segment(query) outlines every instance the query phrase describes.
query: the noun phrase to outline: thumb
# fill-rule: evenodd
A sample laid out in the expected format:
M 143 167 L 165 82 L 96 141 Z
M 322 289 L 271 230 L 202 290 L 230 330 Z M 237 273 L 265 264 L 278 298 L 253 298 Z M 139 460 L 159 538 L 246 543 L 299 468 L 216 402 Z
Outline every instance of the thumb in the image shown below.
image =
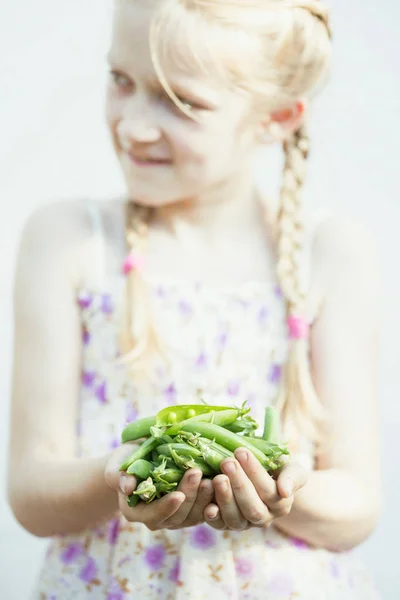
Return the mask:
M 106 482 L 111 488 L 125 495 L 130 495 L 136 487 L 137 483 L 135 476 L 126 474 L 126 472 L 120 471 L 120 466 L 132 453 L 138 445 L 137 443 L 125 443 L 112 452 L 106 465 L 104 474 Z

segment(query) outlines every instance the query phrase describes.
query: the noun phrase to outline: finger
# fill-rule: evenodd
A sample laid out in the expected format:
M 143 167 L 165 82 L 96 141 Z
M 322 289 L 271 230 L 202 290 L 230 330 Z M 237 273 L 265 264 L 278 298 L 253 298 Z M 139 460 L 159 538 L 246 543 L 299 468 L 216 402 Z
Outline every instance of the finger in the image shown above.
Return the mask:
M 222 520 L 229 529 L 238 530 L 244 530 L 247 526 L 247 521 L 245 515 L 242 511 L 238 501 L 237 500 L 229 478 L 223 475 L 217 475 L 213 481 L 216 498 L 216 502 L 220 511 Z
M 263 501 L 252 482 L 244 471 L 239 462 L 233 459 L 229 459 L 222 462 L 220 467 L 228 475 L 235 499 L 240 510 L 244 518 L 253 525 L 259 527 L 264 527 L 269 524 L 271 520 L 271 516 L 268 509 L 268 505 Z
M 181 505 L 178 510 L 173 516 L 165 522 L 165 526 L 171 528 L 179 526 L 185 521 L 192 509 L 197 497 L 198 491 L 202 476 L 202 472 L 198 469 L 189 469 L 185 474 L 178 487 L 178 491 L 182 492 L 185 496 L 185 500 Z
M 204 518 L 205 522 L 215 529 L 219 530 L 223 530 L 227 529 L 227 528 L 221 516 L 220 510 L 216 504 L 210 503 L 206 508 L 204 512 Z
M 126 458 L 131 455 L 134 450 L 134 447 L 138 445 L 134 443 L 125 443 L 112 452 L 105 468 L 104 474 L 106 482 L 111 488 L 117 491 L 119 490 L 124 493 L 125 485 L 126 483 L 126 495 L 129 495 L 136 488 L 136 478 L 120 471 L 120 467 Z M 121 476 L 125 476 L 127 478 L 123 481 L 121 486 Z
M 172 516 L 179 508 L 186 498 L 181 492 L 173 492 L 166 495 L 162 498 L 149 503 L 141 502 L 131 509 L 127 504 L 126 498 L 123 494 L 119 493 L 119 508 L 127 520 L 131 522 L 140 522 L 144 524 L 151 530 L 161 529 L 165 527 L 164 522 Z
M 252 484 L 256 493 L 269 512 L 269 522 L 274 518 L 285 516 L 290 512 L 293 501 L 292 497 L 287 498 L 280 495 L 277 487 L 277 483 L 268 473 L 251 452 L 249 452 L 244 449 L 239 449 L 235 452 L 235 456 L 240 461 L 240 465 L 248 479 Z M 254 514 L 250 518 L 244 508 L 240 505 L 241 510 L 248 520 L 253 523 L 259 511 L 259 504 L 254 504 L 250 509 Z M 266 521 L 265 525 L 269 524 Z
M 235 451 L 235 456 L 244 472 L 253 485 L 262 501 L 267 505 L 271 502 L 279 501 L 279 497 L 276 483 L 266 470 L 254 456 L 251 452 L 244 448 L 240 448 Z M 221 466 L 225 466 L 223 462 Z
M 207 506 L 214 500 L 214 488 L 211 480 L 207 479 L 203 479 L 200 484 L 197 495 L 196 501 L 195 501 L 189 514 L 183 524 L 186 527 L 191 527 L 200 523 L 204 522 L 204 511 Z
M 277 485 L 279 493 L 282 497 L 287 498 L 291 496 L 305 485 L 308 479 L 308 471 L 298 463 L 293 461 L 283 467 L 280 472 L 277 479 Z

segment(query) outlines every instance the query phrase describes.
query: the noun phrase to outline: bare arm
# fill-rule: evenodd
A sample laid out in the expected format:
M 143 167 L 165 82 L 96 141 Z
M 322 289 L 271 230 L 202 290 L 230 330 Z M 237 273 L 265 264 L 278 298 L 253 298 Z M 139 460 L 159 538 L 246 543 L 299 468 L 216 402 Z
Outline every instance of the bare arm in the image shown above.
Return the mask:
M 80 322 L 73 287 L 79 277 L 75 266 L 85 264 L 81 252 L 83 245 L 90 254 L 90 234 L 81 210 L 72 204 L 60 204 L 41 209 L 29 220 L 22 237 L 15 280 L 14 313 L 15 324 L 14 345 L 13 389 L 8 483 L 9 501 L 17 520 L 31 533 L 42 536 L 79 531 L 109 515 L 118 508 L 117 494 L 107 486 L 104 477 L 104 468 L 108 457 L 89 459 L 76 459 L 76 422 L 81 370 L 81 339 Z
M 368 235 L 361 228 L 350 223 L 331 221 L 321 225 L 315 241 L 315 268 L 325 299 L 321 313 L 312 330 L 312 365 L 315 384 L 318 394 L 332 416 L 333 445 L 317 458 L 316 470 L 311 473 L 307 485 L 296 494 L 292 512 L 274 523 L 288 535 L 299 537 L 314 545 L 336 550 L 348 549 L 364 541 L 373 530 L 380 512 L 381 492 L 378 393 L 380 311 L 380 282 L 375 245 Z

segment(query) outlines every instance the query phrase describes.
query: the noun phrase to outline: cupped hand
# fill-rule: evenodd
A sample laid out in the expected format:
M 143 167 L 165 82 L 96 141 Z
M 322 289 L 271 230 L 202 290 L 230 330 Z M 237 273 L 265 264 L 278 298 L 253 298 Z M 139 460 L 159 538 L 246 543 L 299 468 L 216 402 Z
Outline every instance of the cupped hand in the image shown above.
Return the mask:
M 131 495 L 136 488 L 137 482 L 135 476 L 122 473 L 119 469 L 121 464 L 133 452 L 135 444 L 125 444 L 112 453 L 105 469 L 105 479 L 108 485 L 118 493 L 119 508 L 126 519 L 131 522 L 140 522 L 144 524 L 152 531 L 163 529 L 177 529 L 191 527 L 200 523 L 204 522 L 204 509 L 214 500 L 214 488 L 211 480 L 201 480 L 202 474 L 199 469 L 188 469 L 178 486 L 177 490 L 149 503 L 140 502 L 133 509 L 127 505 L 127 496 Z
M 253 454 L 244 448 L 240 448 L 235 451 L 235 459 L 225 459 L 221 464 L 222 474 L 216 476 L 213 480 L 215 492 L 215 503 L 211 503 L 204 511 L 205 521 L 215 529 L 245 530 L 251 527 L 266 528 L 276 519 L 288 515 L 292 508 L 295 493 L 306 484 L 308 475 L 306 470 L 298 463 L 291 461 L 280 469 L 276 480 L 269 475 Z

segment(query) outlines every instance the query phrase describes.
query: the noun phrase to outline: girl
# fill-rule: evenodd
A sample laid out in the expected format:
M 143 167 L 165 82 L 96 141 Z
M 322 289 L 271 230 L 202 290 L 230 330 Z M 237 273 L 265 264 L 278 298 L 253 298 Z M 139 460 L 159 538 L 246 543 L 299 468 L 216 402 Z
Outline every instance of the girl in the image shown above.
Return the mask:
M 300 203 L 308 150 L 305 125 L 309 100 L 325 80 L 330 60 L 330 32 L 325 9 L 318 0 L 121 0 L 115 7 L 106 118 L 126 181 L 128 197 L 123 201 L 58 203 L 40 210 L 27 222 L 21 245 L 15 286 L 15 351 L 9 485 L 10 502 L 18 522 L 34 535 L 52 538 L 33 599 L 83 599 L 134 600 L 147 598 L 205 600 L 215 593 L 218 598 L 240 599 L 365 600 L 377 597 L 367 572 L 350 553 L 374 529 L 380 505 L 379 447 L 377 437 L 377 352 L 379 332 L 379 278 L 373 241 L 358 225 L 327 217 L 311 228 Z M 210 403 L 239 405 L 246 399 L 260 424 L 267 403 L 278 406 L 293 456 L 275 482 L 247 452 L 236 451 L 235 459 L 224 461 L 222 475 L 200 482 L 200 472 L 188 470 L 177 491 L 151 504 L 128 508 L 125 497 L 137 486 L 134 477 L 120 477 L 119 466 L 131 447 L 120 446 L 120 434 L 126 422 L 151 414 L 170 404 L 198 402 L 203 398 Z M 252 159 L 261 142 L 282 141 L 285 158 L 279 208 L 275 215 L 256 188 L 252 175 Z

